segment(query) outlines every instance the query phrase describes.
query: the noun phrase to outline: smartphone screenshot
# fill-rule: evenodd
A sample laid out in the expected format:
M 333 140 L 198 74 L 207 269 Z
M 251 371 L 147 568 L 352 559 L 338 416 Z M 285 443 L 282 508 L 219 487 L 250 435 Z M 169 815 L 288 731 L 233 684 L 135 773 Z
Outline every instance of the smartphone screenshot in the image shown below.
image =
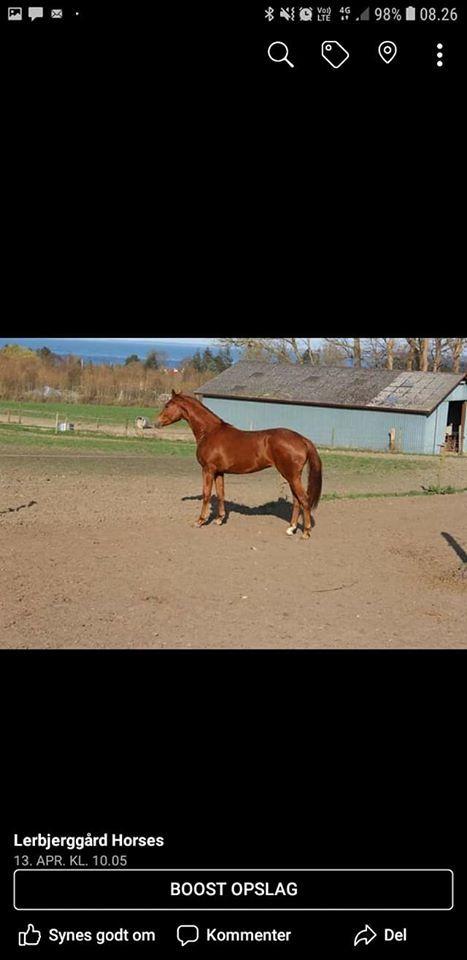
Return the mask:
M 283 5 L 252 1 L 125 4 L 3 5 L 1 27 L 6 141 L 4 326 L 0 344 L 0 699 L 2 715 L 1 948 L 4 956 L 73 957 L 461 957 L 465 925 L 466 862 L 464 808 L 467 573 L 467 337 L 462 337 L 459 225 L 463 218 L 462 107 L 465 5 Z M 394 332 L 397 325 L 433 324 L 431 338 L 374 337 L 374 332 Z M 372 337 L 323 336 L 357 321 Z M 289 327 L 315 337 L 282 337 Z M 153 336 L 126 337 L 134 325 Z M 88 337 L 95 323 L 110 336 Z

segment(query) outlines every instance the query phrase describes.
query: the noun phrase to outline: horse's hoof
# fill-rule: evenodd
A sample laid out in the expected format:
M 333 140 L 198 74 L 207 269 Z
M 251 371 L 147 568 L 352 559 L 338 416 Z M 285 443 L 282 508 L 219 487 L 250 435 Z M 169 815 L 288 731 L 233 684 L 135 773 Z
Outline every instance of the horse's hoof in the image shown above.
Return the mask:
M 307 540 L 311 538 L 311 532 L 306 530 L 305 530 L 302 535 L 301 539 L 303 540 Z
M 215 524 L 219 526 L 222 526 L 225 518 L 220 518 L 222 517 L 215 519 Z
M 200 528 L 206 525 L 206 521 L 204 521 L 198 520 L 194 525 L 195 528 Z
M 297 527 L 295 526 L 290 526 L 286 531 L 288 536 L 293 536 L 295 533 L 297 529 Z

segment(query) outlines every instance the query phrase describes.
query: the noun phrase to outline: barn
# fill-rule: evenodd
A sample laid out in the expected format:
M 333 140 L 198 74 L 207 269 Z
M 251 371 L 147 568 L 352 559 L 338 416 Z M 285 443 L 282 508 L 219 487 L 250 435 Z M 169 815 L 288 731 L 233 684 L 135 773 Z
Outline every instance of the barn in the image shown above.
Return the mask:
M 255 430 L 281 426 L 295 430 L 310 438 L 319 446 L 382 451 L 392 449 L 404 453 L 438 454 L 441 447 L 460 453 L 466 452 L 467 379 L 465 374 L 336 367 L 322 367 L 245 360 L 239 362 L 195 391 L 206 405 L 223 419 L 242 429 Z

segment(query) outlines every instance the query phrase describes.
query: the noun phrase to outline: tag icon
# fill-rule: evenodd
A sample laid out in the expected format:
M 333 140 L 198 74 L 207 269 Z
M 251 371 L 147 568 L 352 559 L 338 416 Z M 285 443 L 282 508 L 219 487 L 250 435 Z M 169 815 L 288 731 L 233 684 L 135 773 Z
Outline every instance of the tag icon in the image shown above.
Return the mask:
M 378 50 L 380 56 L 383 61 L 388 64 L 394 59 L 397 53 L 397 47 L 395 43 L 391 41 L 384 41 L 379 45 Z
M 322 56 L 333 68 L 337 69 L 343 65 L 349 58 L 350 54 L 338 41 L 326 41 L 322 43 L 321 50 Z

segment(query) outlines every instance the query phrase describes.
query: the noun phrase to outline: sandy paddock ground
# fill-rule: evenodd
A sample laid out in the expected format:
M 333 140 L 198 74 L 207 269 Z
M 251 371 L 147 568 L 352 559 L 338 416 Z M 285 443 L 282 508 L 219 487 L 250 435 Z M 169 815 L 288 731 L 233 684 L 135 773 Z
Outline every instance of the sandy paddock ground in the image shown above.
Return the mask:
M 192 525 L 199 512 L 200 472 L 195 462 L 170 457 L 136 460 L 100 457 L 13 457 L 11 453 L 3 462 L 0 501 L 0 645 L 18 648 L 370 648 L 458 647 L 467 645 L 467 579 L 464 552 L 467 548 L 467 495 L 332 501 L 320 504 L 311 542 L 285 536 L 291 503 L 278 499 L 278 475 L 272 471 L 248 477 L 226 477 L 230 512 L 228 524 L 197 529 Z

